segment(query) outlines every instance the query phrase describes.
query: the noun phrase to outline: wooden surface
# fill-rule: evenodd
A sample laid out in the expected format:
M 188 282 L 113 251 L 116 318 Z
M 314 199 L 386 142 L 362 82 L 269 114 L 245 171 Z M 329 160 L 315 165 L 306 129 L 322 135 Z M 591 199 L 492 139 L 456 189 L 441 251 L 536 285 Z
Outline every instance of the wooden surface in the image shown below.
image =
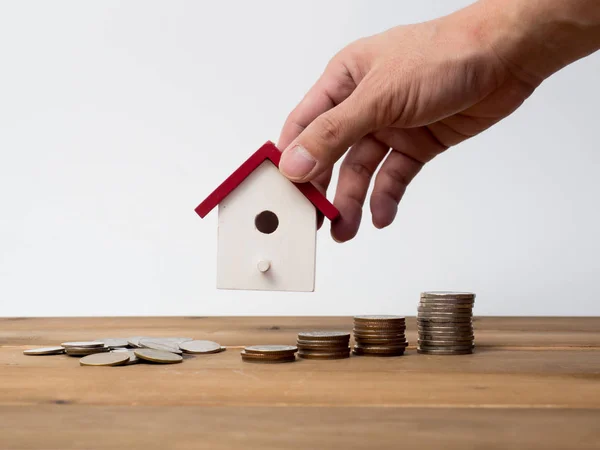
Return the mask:
M 404 356 L 395 358 L 354 357 L 336 361 L 299 361 L 291 364 L 265 365 L 243 363 L 238 352 L 242 345 L 295 342 L 297 332 L 307 329 L 352 330 L 351 318 L 255 318 L 98 318 L 0 319 L 0 449 L 134 449 L 388 449 L 481 449 L 485 448 L 600 449 L 600 318 L 477 318 L 475 322 L 477 351 L 472 356 L 419 356 L 412 345 Z M 229 347 L 226 353 L 189 357 L 181 364 L 169 366 L 141 365 L 111 368 L 79 367 L 78 359 L 66 356 L 24 357 L 22 350 L 73 340 L 133 336 L 183 336 L 214 340 Z M 408 340 L 416 343 L 414 319 L 408 319 Z

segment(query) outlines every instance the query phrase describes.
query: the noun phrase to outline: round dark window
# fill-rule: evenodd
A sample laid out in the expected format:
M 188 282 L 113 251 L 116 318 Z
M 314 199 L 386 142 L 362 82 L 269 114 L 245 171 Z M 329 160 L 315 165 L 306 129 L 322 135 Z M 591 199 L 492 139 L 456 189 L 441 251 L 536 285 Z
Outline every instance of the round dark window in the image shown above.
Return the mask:
M 255 225 L 256 229 L 262 233 L 266 234 L 270 234 L 274 232 L 278 228 L 279 222 L 278 218 L 276 214 L 270 211 L 266 210 L 258 214 L 255 218 Z

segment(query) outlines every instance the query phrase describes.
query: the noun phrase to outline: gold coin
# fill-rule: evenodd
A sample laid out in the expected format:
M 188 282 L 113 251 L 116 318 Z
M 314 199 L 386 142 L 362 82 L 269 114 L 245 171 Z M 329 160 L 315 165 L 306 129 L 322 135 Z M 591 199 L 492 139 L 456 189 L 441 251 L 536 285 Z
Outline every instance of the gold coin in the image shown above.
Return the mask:
M 123 365 L 129 361 L 129 355 L 124 353 L 107 353 L 99 353 L 90 355 L 83 357 L 80 361 L 80 365 L 85 366 L 112 366 Z
M 165 351 L 149 348 L 142 348 L 138 349 L 135 349 L 134 352 L 137 357 L 143 360 L 155 363 L 165 364 L 180 363 L 184 359 L 180 355 Z

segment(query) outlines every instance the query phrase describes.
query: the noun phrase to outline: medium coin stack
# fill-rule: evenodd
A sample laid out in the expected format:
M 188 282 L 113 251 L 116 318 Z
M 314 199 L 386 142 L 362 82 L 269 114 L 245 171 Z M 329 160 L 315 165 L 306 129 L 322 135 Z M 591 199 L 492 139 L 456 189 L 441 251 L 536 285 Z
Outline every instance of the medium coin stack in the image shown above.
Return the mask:
M 354 316 L 354 334 L 355 344 L 353 352 L 356 355 L 391 356 L 398 356 L 403 355 L 408 344 L 405 337 L 405 318 L 400 316 L 374 315 Z
M 472 321 L 472 311 L 476 294 L 464 292 L 422 292 L 417 315 L 418 337 L 418 352 L 423 354 L 454 355 L 469 354 L 473 352 L 474 342 L 474 335 Z
M 304 359 L 328 360 L 348 358 L 350 354 L 349 342 L 350 338 L 350 333 L 337 331 L 308 331 L 299 333 L 297 338 L 298 356 Z
M 277 345 L 257 345 L 245 347 L 241 354 L 243 362 L 261 363 L 270 364 L 278 363 L 295 362 L 295 354 L 298 350 L 297 346 Z

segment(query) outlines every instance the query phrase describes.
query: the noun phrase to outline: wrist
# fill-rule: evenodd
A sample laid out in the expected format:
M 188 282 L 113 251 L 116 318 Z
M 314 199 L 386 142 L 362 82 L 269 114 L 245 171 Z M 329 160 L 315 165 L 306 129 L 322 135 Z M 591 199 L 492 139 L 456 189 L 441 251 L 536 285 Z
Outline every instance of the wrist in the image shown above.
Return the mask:
M 600 47 L 600 0 L 482 0 L 472 6 L 474 14 L 477 18 L 479 32 L 486 43 L 515 75 L 527 82 L 538 84 L 551 75 L 569 64 L 592 53 Z

